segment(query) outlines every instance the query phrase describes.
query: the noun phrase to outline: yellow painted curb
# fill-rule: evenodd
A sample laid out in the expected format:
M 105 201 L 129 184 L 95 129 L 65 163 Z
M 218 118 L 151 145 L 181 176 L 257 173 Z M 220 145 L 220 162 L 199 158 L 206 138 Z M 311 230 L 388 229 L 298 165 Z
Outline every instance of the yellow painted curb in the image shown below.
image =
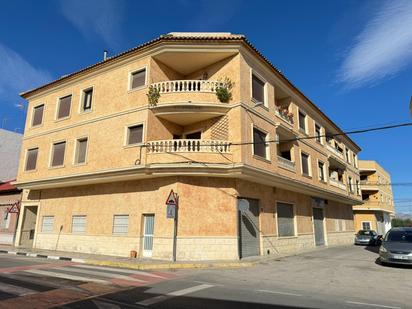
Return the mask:
M 190 269 L 213 268 L 232 268 L 249 267 L 257 264 L 259 262 L 233 262 L 199 263 L 153 263 L 123 262 L 100 260 L 85 259 L 83 263 L 93 265 L 114 267 L 123 268 L 128 268 L 142 270 L 167 269 Z

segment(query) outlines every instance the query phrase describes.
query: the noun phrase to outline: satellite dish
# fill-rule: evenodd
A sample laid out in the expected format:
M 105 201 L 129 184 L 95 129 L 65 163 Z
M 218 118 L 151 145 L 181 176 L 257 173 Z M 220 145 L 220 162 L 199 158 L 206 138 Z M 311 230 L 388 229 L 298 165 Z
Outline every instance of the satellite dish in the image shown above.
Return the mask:
M 238 202 L 238 210 L 242 212 L 248 211 L 249 209 L 249 201 L 245 199 L 239 199 Z

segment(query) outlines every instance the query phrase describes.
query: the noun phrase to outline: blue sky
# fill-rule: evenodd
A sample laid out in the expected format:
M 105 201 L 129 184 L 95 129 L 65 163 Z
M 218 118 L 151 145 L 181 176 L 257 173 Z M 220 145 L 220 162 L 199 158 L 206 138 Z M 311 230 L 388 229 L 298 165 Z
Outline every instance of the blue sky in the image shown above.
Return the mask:
M 108 49 L 110 54 L 115 54 L 168 32 L 177 31 L 223 31 L 245 34 L 254 45 L 298 87 L 344 130 L 356 129 L 411 121 L 408 109 L 409 99 L 412 94 L 412 1 L 361 1 L 353 0 L 331 1 L 242 1 L 229 0 L 131 1 L 113 0 L 31 1 L 2 1 L 0 16 L 0 123 L 5 129 L 22 131 L 26 112 L 17 107 L 25 102 L 16 94 L 101 60 L 103 50 Z M 412 127 L 351 136 L 363 149 L 360 159 L 375 159 L 391 173 L 393 183 L 412 183 L 411 144 Z M 398 212 L 412 212 L 412 186 L 393 186 Z

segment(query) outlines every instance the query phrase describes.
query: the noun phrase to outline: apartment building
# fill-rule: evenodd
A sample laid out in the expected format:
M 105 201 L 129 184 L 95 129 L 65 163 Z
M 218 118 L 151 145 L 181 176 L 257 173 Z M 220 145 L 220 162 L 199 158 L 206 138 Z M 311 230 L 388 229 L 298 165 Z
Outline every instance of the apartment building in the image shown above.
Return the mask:
M 355 225 L 356 230 L 365 229 L 375 230 L 380 234 L 385 234 L 391 227 L 391 221 L 395 214 L 391 181 L 390 174 L 381 167 L 376 161 L 364 160 L 359 160 L 360 177 L 361 181 L 360 185 L 363 203 L 362 205 L 353 206 Z
M 136 250 L 140 258 L 171 259 L 173 254 L 174 220 L 167 217 L 165 203 L 172 189 L 178 198 L 178 213 L 176 251 L 177 260 L 209 260 L 236 259 L 248 256 L 283 253 L 318 246 L 352 243 L 354 231 L 352 206 L 361 203 L 357 157 L 360 148 L 329 118 L 262 55 L 244 36 L 227 33 L 170 33 L 45 85 L 21 94 L 28 102 L 28 112 L 17 185 L 24 190 L 22 206 L 25 214 L 18 223 L 21 229 L 36 229 L 32 239 L 18 235 L 16 245 L 40 248 L 128 256 L 131 250 Z

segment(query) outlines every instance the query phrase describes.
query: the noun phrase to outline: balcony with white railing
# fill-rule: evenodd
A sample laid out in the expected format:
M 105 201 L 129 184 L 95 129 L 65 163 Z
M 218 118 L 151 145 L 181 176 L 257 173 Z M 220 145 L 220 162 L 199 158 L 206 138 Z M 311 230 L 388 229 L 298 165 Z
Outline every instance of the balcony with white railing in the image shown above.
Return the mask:
M 278 159 L 278 165 L 283 168 L 287 169 L 291 171 L 295 171 L 295 162 L 289 160 L 278 155 L 277 157 Z
M 343 182 L 336 180 L 332 178 L 329 178 L 329 181 L 330 185 L 334 186 L 335 187 L 339 188 L 346 191 L 346 186 Z
M 292 126 L 293 124 L 293 113 L 291 112 L 286 108 L 284 108 L 280 106 L 276 106 L 275 111 L 275 115 L 277 116 L 286 122 L 287 124 Z
M 149 105 L 154 114 L 159 117 L 180 125 L 187 125 L 213 118 L 225 115 L 230 108 L 228 102 L 223 100 L 217 94 L 218 89 L 225 86 L 224 82 L 213 80 L 170 80 L 151 84 L 149 89 L 159 96 L 156 102 Z
M 229 141 L 219 140 L 187 139 L 175 139 L 171 140 L 164 140 L 150 141 L 146 143 L 146 151 L 149 159 L 149 163 L 169 163 L 186 161 L 216 163 L 229 163 L 232 157 L 231 144 Z
M 326 148 L 334 155 L 343 160 L 344 160 L 344 155 L 334 147 L 328 143 L 326 143 Z

